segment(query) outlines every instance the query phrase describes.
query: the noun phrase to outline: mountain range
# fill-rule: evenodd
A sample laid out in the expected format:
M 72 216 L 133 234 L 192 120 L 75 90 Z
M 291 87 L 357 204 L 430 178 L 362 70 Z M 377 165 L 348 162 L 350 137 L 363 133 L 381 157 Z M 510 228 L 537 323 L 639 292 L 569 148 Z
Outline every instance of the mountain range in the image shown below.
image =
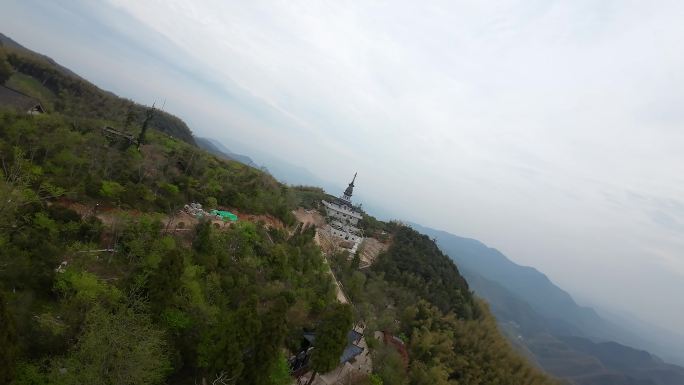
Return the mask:
M 245 155 L 239 154 L 233 152 L 220 142 L 216 140 L 209 138 L 199 137 L 195 137 L 195 141 L 198 146 L 203 149 L 219 157 L 231 160 L 237 161 L 245 165 L 255 168 L 262 168 L 254 162 L 250 157 Z
M 683 358 L 677 355 L 677 345 L 663 347 L 642 338 L 627 328 L 602 318 L 594 309 L 578 305 L 572 297 L 535 268 L 517 265 L 496 249 L 491 248 L 476 240 L 462 237 L 415 224 L 411 224 L 415 229 L 435 239 L 442 250 L 454 260 L 476 294 L 488 302 L 499 323 L 500 327 L 518 349 L 549 373 L 578 385 L 684 385 L 684 367 L 666 363 L 659 357 L 640 348 L 659 349 L 656 353 L 667 357 L 670 361 L 681 363 Z

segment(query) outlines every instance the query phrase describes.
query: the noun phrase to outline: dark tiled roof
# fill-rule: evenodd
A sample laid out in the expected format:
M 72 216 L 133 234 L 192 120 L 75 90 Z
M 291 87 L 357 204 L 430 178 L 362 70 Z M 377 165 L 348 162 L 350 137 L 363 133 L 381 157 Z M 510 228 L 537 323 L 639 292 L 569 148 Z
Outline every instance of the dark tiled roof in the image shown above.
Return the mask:
M 344 363 L 349 361 L 363 352 L 363 348 L 362 348 L 354 344 L 362 338 L 362 334 L 354 330 L 350 330 L 347 335 L 347 341 L 348 343 L 343 352 L 340 358 L 340 363 Z M 311 344 L 313 344 L 315 340 L 315 333 L 311 332 L 304 333 L 304 338 Z
M 305 332 L 303 336 L 309 343 L 313 345 L 313 344 L 315 340 L 315 333 L 311 332 Z
M 27 113 L 38 106 L 39 112 L 44 112 L 39 100 L 38 100 L 13 89 L 4 86 L 0 86 L 0 106 L 9 107 L 21 112 Z
M 351 329 L 353 330 L 350 330 L 347 336 L 347 339 L 349 344 L 358 342 L 361 338 L 363 335 L 355 330 Z
M 352 344 L 353 345 L 347 345 L 339 361 L 341 365 L 342 364 L 347 362 L 359 355 L 363 352 L 363 348 L 357 346 Z

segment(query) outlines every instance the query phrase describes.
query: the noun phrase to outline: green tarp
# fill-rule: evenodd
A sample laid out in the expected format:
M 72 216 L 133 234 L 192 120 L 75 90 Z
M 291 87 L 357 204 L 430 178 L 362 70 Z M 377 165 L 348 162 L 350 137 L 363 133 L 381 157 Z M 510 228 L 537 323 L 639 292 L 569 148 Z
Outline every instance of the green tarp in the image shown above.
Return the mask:
M 211 214 L 221 217 L 224 221 L 228 221 L 229 220 L 234 222 L 238 220 L 238 217 L 234 214 L 230 212 L 226 211 L 216 210 L 211 210 Z

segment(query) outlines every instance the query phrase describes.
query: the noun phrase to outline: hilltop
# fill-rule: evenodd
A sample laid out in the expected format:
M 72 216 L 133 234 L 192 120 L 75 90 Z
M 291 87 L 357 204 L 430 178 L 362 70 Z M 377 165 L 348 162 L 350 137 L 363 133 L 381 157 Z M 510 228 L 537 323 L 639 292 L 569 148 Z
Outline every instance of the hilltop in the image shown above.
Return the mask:
M 6 55 L 6 59 L 15 70 L 14 75 L 6 82 L 7 86 L 39 99 L 49 112 L 61 113 L 69 116 L 92 120 L 108 121 L 127 128 L 140 124 L 144 118 L 146 107 L 127 99 L 121 98 L 108 91 L 104 91 L 48 57 L 25 48 L 1 33 L 0 39 Z M 163 111 L 158 111 L 150 123 L 151 127 L 191 144 L 195 144 L 192 132 L 180 118 Z

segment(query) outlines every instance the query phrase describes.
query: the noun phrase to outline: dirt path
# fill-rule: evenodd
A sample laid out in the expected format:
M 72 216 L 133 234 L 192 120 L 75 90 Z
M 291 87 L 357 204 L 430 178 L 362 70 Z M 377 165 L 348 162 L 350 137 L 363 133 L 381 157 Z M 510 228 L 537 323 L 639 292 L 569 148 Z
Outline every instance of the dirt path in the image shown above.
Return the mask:
M 328 258 L 325 258 L 325 262 L 328 266 L 328 270 L 333 279 L 334 282 L 336 286 L 336 296 L 337 300 L 341 303 L 347 304 L 350 303 L 347 297 L 342 289 L 342 287 L 329 265 L 327 259 Z
M 328 258 L 326 253 L 321 246 L 321 236 L 317 227 L 314 239 L 315 243 L 321 248 L 324 258 L 324 262 L 328 268 L 329 273 L 332 277 L 336 287 L 336 297 L 339 302 L 347 304 L 349 301 L 347 297 L 344 293 L 341 285 L 337 279 L 329 263 Z

